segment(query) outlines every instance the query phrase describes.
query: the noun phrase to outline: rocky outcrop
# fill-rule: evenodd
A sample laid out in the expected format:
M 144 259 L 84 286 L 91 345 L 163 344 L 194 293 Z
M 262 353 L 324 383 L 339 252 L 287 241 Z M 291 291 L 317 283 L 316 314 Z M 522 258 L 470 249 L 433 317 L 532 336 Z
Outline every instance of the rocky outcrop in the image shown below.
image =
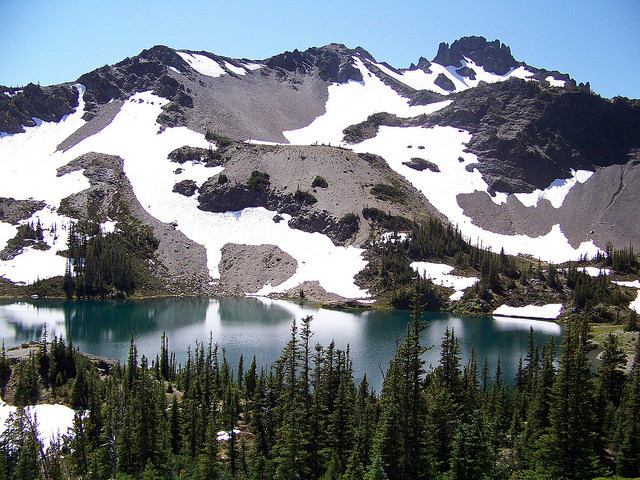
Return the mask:
M 193 180 L 182 180 L 174 185 L 172 191 L 188 197 L 193 196 L 197 190 L 197 183 Z
M 63 116 L 73 113 L 78 105 L 78 90 L 68 85 L 62 85 L 42 87 L 31 83 L 22 88 L 11 88 L 0 86 L 0 131 L 11 134 L 24 132 L 24 127 L 32 127 L 37 125 L 37 120 L 48 122 L 59 122 Z
M 77 81 L 86 87 L 84 98 L 86 105 L 85 119 L 92 119 L 99 106 L 107 103 L 114 99 L 123 101 L 134 93 L 152 90 L 156 94 L 174 102 L 181 107 L 193 108 L 193 100 L 185 91 L 183 85 L 167 74 L 169 66 L 186 71 L 188 66 L 174 50 L 163 46 L 156 46 L 149 50 L 145 50 L 138 56 L 126 59 L 112 66 L 104 66 L 81 76 Z
M 45 207 L 45 202 L 34 200 L 18 200 L 11 198 L 0 197 L 0 221 L 13 224 L 17 224 L 20 220 L 24 220 L 29 218 L 37 211 Z
M 502 75 L 506 74 L 511 69 L 521 64 L 513 58 L 509 47 L 496 40 L 489 42 L 483 37 L 475 36 L 469 36 L 457 40 L 450 46 L 446 43 L 440 43 L 437 55 L 433 60 L 434 63 L 438 63 L 445 66 L 463 67 L 463 58 L 466 57 L 472 60 L 478 65 L 483 66 L 486 71 Z
M 469 166 L 480 170 L 491 191 L 518 192 L 530 192 L 537 188 L 544 189 L 557 178 L 570 178 L 570 168 L 592 170 L 598 167 L 628 163 L 631 151 L 640 148 L 640 101 L 618 97 L 610 100 L 575 89 L 547 88 L 537 83 L 515 79 L 457 93 L 455 103 L 425 118 L 425 126 L 448 125 L 469 131 L 474 135 L 466 148 L 478 156 L 480 163 Z
M 455 86 L 451 79 L 450 79 L 445 75 L 442 73 L 440 73 L 434 82 L 436 85 L 448 91 L 453 91 L 455 90 Z
M 296 272 L 298 264 L 294 258 L 274 245 L 244 245 L 228 243 L 221 249 L 221 260 L 218 266 L 220 274 L 220 284 L 223 291 L 229 294 L 240 295 L 247 293 L 256 293 L 266 285 L 277 286 L 284 282 Z
M 412 63 L 411 64 L 408 70 L 414 70 L 418 69 L 422 70 L 426 73 L 431 73 L 430 66 L 431 66 L 431 62 L 424 57 L 420 56 L 417 66 Z
M 441 171 L 438 166 L 432 162 L 428 160 L 421 158 L 415 157 L 410 159 L 411 160 L 403 163 L 403 164 L 413 169 L 418 171 L 429 170 L 437 173 Z
M 288 51 L 270 58 L 265 61 L 266 66 L 273 69 L 280 69 L 285 71 L 306 74 L 312 74 L 315 70 L 323 81 L 343 83 L 349 80 L 362 81 L 362 74 L 353 64 L 353 56 L 356 52 L 340 44 L 331 44 L 320 48 L 313 47 L 301 52 L 297 49 L 292 52 Z M 371 56 L 365 51 L 360 49 L 360 53 L 366 56 Z

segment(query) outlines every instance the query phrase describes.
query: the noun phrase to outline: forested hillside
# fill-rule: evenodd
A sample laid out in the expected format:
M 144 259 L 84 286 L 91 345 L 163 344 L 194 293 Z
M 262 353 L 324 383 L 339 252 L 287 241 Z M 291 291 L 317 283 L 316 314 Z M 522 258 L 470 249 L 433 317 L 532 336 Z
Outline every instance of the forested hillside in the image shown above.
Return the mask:
M 636 343 L 636 359 L 630 371 L 625 372 L 626 358 L 615 336 L 608 336 L 598 369 L 592 370 L 588 361 L 589 329 L 584 316 L 576 316 L 566 323 L 561 344 L 535 345 L 531 334 L 527 356 L 521 359 L 515 378 L 503 378 L 500 361 L 495 372 L 489 372 L 487 359 L 477 359 L 473 351 L 468 363 L 462 363 L 456 332 L 447 330 L 440 345 L 440 362 L 433 368 L 427 368 L 421 356 L 429 347 L 421 343 L 421 333 L 427 328 L 418 305 L 387 369 L 382 392 L 372 392 L 365 377 L 356 384 L 350 354 L 331 345 L 314 345 L 311 316 L 292 324 L 289 338 L 278 361 L 266 368 L 241 357 L 238 366 L 228 364 L 223 346 L 196 342 L 185 365 L 177 365 L 164 335 L 157 358 L 139 358 L 132 338 L 127 364 L 97 367 L 60 338 L 28 360 L 12 365 L 3 354 L 0 366 L 5 396 L 20 406 L 42 397 L 78 408 L 72 431 L 45 450 L 36 437 L 37 427 L 28 416 L 17 413 L 0 438 L 0 478 L 19 479 L 135 479 L 231 479 L 506 479 L 513 478 L 584 479 L 615 474 L 625 477 L 640 476 L 640 342 Z

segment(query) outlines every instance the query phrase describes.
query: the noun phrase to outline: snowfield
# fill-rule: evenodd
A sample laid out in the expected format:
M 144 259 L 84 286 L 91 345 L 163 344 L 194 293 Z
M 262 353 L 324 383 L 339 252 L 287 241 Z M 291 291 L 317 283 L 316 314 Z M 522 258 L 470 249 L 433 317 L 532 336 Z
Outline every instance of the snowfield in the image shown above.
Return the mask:
M 475 72 L 475 80 L 465 77 L 455 73 L 460 67 L 449 66 L 445 67 L 437 63 L 432 63 L 429 68 L 432 73 L 427 73 L 421 69 L 409 70 L 403 70 L 398 73 L 394 71 L 382 64 L 374 63 L 374 65 L 386 74 L 399 81 L 417 90 L 428 90 L 448 96 L 451 92 L 435 84 L 437 77 L 442 74 L 452 81 L 455 87 L 455 92 L 457 92 L 478 86 L 480 82 L 493 83 L 501 82 L 514 77 L 516 78 L 527 79 L 535 74 L 520 66 L 512 69 L 504 75 L 499 75 L 491 72 L 487 72 L 482 66 L 476 65 L 474 61 L 465 57 L 463 63 L 463 67 L 467 67 L 471 69 Z
M 42 405 L 29 406 L 25 408 L 25 412 L 32 419 L 37 420 L 37 425 L 38 437 L 46 449 L 57 437 L 67 434 L 68 429 L 72 429 L 75 411 L 63 405 L 49 404 L 40 404 Z M 7 427 L 6 422 L 11 414 L 16 412 L 16 407 L 10 406 L 0 399 L 0 433 L 4 432 Z
M 25 128 L 25 133 L 4 136 L 0 141 L 0 190 L 2 196 L 19 200 L 33 199 L 45 201 L 47 206 L 19 224 L 40 222 L 44 230 L 44 242 L 51 248 L 45 251 L 37 250 L 30 247 L 24 248 L 23 253 L 8 261 L 0 261 L 0 275 L 19 283 L 30 283 L 40 279 L 63 274 L 66 262 L 65 258 L 55 253 L 66 248 L 67 236 L 67 226 L 71 219 L 57 213 L 57 208 L 63 198 L 88 188 L 89 183 L 82 171 L 74 171 L 58 178 L 56 169 L 65 165 L 73 158 L 66 153 L 57 150 L 57 146 L 86 122 L 81 118 L 84 113 L 83 85 L 74 85 L 80 93 L 79 105 L 73 114 L 65 116 L 59 123 L 51 122 L 38 122 L 37 126 Z M 14 237 L 17 231 L 15 226 L 0 222 L 0 249 L 4 248 L 8 240 Z
M 568 260 L 578 260 L 583 254 L 592 257 L 600 251 L 592 242 L 584 242 L 576 250 L 572 247 L 558 225 L 553 226 L 550 232 L 543 236 L 533 238 L 525 235 L 504 235 L 483 230 L 474 224 L 471 218 L 466 216 L 456 200 L 459 194 L 479 191 L 488 192 L 488 186 L 477 169 L 470 172 L 465 169 L 467 165 L 478 162 L 477 157 L 464 149 L 471 138 L 471 133 L 452 127 L 397 127 L 381 126 L 376 137 L 364 141 L 354 146 L 353 151 L 375 153 L 385 158 L 390 167 L 411 182 L 442 213 L 473 243 L 480 243 L 498 253 L 502 248 L 508 254 L 529 254 L 547 261 L 558 263 Z M 430 170 L 417 171 L 403 164 L 416 156 L 427 159 L 437 165 L 441 172 L 434 172 Z M 497 204 L 504 199 L 494 199 Z
M 505 305 L 498 307 L 493 313 L 493 315 L 501 316 L 525 318 L 544 319 L 555 319 L 559 317 L 563 306 L 562 304 L 548 304 L 540 306 L 530 305 L 522 307 L 512 307 Z
M 363 249 L 336 247 L 327 236 L 317 233 L 312 234 L 289 228 L 287 224 L 289 217 L 285 215 L 285 221 L 274 223 L 273 218 L 276 213 L 262 208 L 250 208 L 237 212 L 215 213 L 199 210 L 196 196 L 188 197 L 172 192 L 173 184 L 184 179 L 193 179 L 200 186 L 206 179 L 223 171 L 222 167 L 208 168 L 201 164 L 187 162 L 179 166 L 185 170 L 179 176 L 174 173 L 178 165 L 168 160 L 167 155 L 174 149 L 185 145 L 206 148 L 210 145 L 203 136 L 184 127 L 161 129 L 155 120 L 168 101 L 145 91 L 131 97 L 111 123 L 98 134 L 88 138 L 67 152 L 70 159 L 91 151 L 121 156 L 124 160 L 124 170 L 141 205 L 153 216 L 166 223 L 175 222 L 179 230 L 192 240 L 205 246 L 210 274 L 214 278 L 219 278 L 218 264 L 221 258 L 221 249 L 227 242 L 252 245 L 274 244 L 298 260 L 298 269 L 294 276 L 276 288 L 266 285 L 261 294 L 292 288 L 305 281 L 318 280 L 325 290 L 350 298 L 369 297 L 368 293 L 354 284 L 354 276 L 367 264 L 362 257 Z
M 177 51 L 178 55 L 190 65 L 194 70 L 203 75 L 214 77 L 218 77 L 227 74 L 223 67 L 216 61 L 202 54 L 195 54 Z
M 442 264 L 425 262 L 414 262 L 410 264 L 412 269 L 419 273 L 420 276 L 431 280 L 434 284 L 445 287 L 454 289 L 456 291 L 448 298 L 452 301 L 457 301 L 461 299 L 466 289 L 476 284 L 480 279 L 476 277 L 466 277 L 451 275 L 450 272 L 454 270 L 454 267 L 446 264 Z
M 355 66 L 361 71 L 364 81 L 351 80 L 341 84 L 334 83 L 328 87 L 329 95 L 326 105 L 326 113 L 316 118 L 310 125 L 300 129 L 283 132 L 289 143 L 299 145 L 326 144 L 335 146 L 343 145 L 343 130 L 347 127 L 361 122 L 374 113 L 385 112 L 391 113 L 401 117 L 412 117 L 424 114 L 432 113 L 445 107 L 452 102 L 449 100 L 424 106 L 410 106 L 408 99 L 401 96 L 370 72 L 358 58 L 354 57 Z
M 557 179 L 544 190 L 536 190 L 531 193 L 514 193 L 515 197 L 526 207 L 534 207 L 538 205 L 539 201 L 545 199 L 549 200 L 553 207 L 557 209 L 561 207 L 567 194 L 576 183 L 584 183 L 592 176 L 594 172 L 586 170 L 580 170 L 576 171 L 571 169 L 572 177 L 568 179 Z

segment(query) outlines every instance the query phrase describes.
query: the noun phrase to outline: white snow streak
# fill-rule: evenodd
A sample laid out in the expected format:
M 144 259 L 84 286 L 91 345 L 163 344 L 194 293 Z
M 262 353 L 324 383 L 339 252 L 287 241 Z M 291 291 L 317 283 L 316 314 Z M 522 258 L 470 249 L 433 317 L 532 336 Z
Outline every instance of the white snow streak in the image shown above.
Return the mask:
M 555 319 L 559 317 L 563 306 L 562 304 L 549 304 L 540 306 L 530 305 L 522 307 L 511 307 L 503 304 L 494 311 L 494 315 L 499 315 L 511 317 L 519 317 L 545 319 Z
M 586 170 L 580 170 L 576 171 L 572 169 L 571 172 L 572 176 L 567 179 L 557 179 L 553 182 L 544 190 L 538 189 L 531 193 L 514 193 L 515 197 L 526 207 L 533 207 L 537 206 L 540 200 L 545 199 L 549 200 L 553 207 L 557 209 L 561 207 L 567 195 L 573 186 L 579 183 L 584 183 L 592 176 L 594 172 Z
M 461 67 L 455 67 L 451 66 L 445 67 L 437 63 L 432 63 L 429 69 L 432 73 L 427 73 L 420 69 L 408 70 L 404 70 L 398 73 L 381 64 L 373 64 L 378 68 L 391 77 L 417 90 L 427 90 L 436 92 L 445 95 L 452 93 L 435 84 L 437 77 L 442 74 L 452 81 L 457 92 L 478 86 L 480 82 L 493 83 L 504 81 L 513 77 L 527 79 L 534 74 L 521 66 L 513 69 L 503 75 L 499 75 L 491 72 L 487 72 L 482 66 L 476 65 L 474 61 L 468 58 L 464 58 L 463 65 L 475 71 L 475 79 L 464 77 L 455 72 Z
M 247 71 L 244 68 L 238 67 L 230 63 L 225 61 L 225 67 L 230 71 L 238 75 L 246 75 Z
M 204 55 L 192 53 L 182 52 L 178 51 L 177 53 L 195 70 L 203 75 L 214 77 L 218 77 L 227 74 L 223 67 L 219 65 L 216 61 Z
M 318 117 L 309 126 L 296 130 L 282 132 L 291 144 L 306 145 L 321 143 L 337 146 L 342 144 L 343 135 L 342 131 L 347 127 L 361 122 L 374 113 L 383 112 L 391 113 L 401 117 L 411 117 L 423 114 L 432 113 L 449 105 L 451 100 L 440 102 L 424 106 L 410 106 L 408 99 L 400 96 L 394 90 L 368 71 L 360 59 L 354 57 L 355 66 L 361 71 L 364 80 L 360 82 L 352 80 L 341 84 L 333 84 L 328 87 L 329 95 L 326 105 L 326 113 Z
M 213 278 L 219 278 L 218 264 L 221 258 L 221 249 L 227 242 L 252 245 L 275 244 L 298 260 L 298 268 L 294 276 L 276 288 L 264 287 L 271 292 L 295 287 L 305 281 L 318 280 L 325 290 L 350 298 L 367 297 L 368 293 L 355 286 L 353 277 L 367 264 L 362 257 L 363 249 L 336 247 L 327 236 L 317 233 L 311 234 L 290 228 L 286 222 L 290 217 L 283 215 L 286 219 L 276 224 L 272 219 L 275 213 L 262 208 L 248 208 L 240 212 L 212 213 L 199 210 L 196 197 L 188 197 L 172 192 L 173 185 L 181 179 L 194 179 L 198 184 L 222 171 L 222 167 L 208 168 L 201 164 L 187 162 L 179 167 L 185 170 L 179 175 L 173 174 L 178 165 L 167 160 L 168 153 L 183 145 L 208 148 L 209 144 L 202 135 L 184 127 L 168 128 L 160 133 L 156 119 L 167 100 L 146 92 L 135 95 L 125 103 L 115 119 L 98 134 L 87 139 L 68 151 L 71 158 L 93 150 L 124 158 L 124 169 L 142 206 L 153 216 L 164 222 L 177 222 L 177 228 L 192 240 L 205 246 L 209 271 Z

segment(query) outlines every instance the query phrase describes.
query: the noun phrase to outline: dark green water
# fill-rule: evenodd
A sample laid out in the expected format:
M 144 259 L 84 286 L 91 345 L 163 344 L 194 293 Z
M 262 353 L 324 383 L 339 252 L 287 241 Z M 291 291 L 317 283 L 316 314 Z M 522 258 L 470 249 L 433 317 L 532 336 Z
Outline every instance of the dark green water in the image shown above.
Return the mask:
M 327 346 L 334 339 L 338 348 L 344 349 L 349 345 L 357 382 L 365 372 L 371 384 L 379 391 L 382 383 L 382 375 L 394 353 L 397 341 L 403 335 L 410 320 L 410 311 L 333 311 L 287 302 L 253 298 L 189 299 L 167 298 L 133 301 L 94 301 L 72 302 L 39 299 L 35 300 L 3 301 L 0 305 L 0 335 L 7 347 L 42 338 L 45 324 L 49 334 L 72 338 L 74 345 L 87 352 L 126 362 L 131 333 L 134 333 L 139 354 L 154 358 L 159 352 L 162 331 L 168 334 L 170 350 L 175 351 L 178 362 L 184 363 L 189 345 L 194 346 L 196 340 L 207 343 L 211 332 L 214 341 L 225 350 L 227 358 L 235 370 L 240 354 L 244 355 L 246 368 L 255 354 L 259 367 L 270 365 L 280 354 L 289 337 L 292 319 L 312 315 L 313 342 Z M 519 358 L 526 355 L 529 326 L 533 324 L 536 343 L 542 347 L 551 336 L 559 337 L 561 330 L 557 324 L 539 321 L 462 316 L 426 312 L 423 317 L 430 325 L 424 336 L 424 345 L 435 345 L 425 356 L 427 363 L 435 366 L 439 360 L 441 340 L 446 327 L 453 328 L 460 342 L 465 363 L 473 343 L 481 365 L 487 355 L 493 372 L 499 355 L 506 380 L 510 381 L 514 376 Z

